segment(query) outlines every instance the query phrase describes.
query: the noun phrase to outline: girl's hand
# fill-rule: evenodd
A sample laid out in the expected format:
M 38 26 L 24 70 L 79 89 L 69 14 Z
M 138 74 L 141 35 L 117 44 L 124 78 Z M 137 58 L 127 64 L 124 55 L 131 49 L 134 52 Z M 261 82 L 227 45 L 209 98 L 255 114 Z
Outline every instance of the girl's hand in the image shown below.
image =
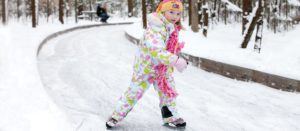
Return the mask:
M 180 49 L 184 48 L 185 42 L 179 42 L 178 44 Z
M 180 57 L 179 57 L 174 66 L 175 66 L 175 68 L 180 72 L 184 72 L 182 71 L 186 69 L 188 64 L 186 60 Z

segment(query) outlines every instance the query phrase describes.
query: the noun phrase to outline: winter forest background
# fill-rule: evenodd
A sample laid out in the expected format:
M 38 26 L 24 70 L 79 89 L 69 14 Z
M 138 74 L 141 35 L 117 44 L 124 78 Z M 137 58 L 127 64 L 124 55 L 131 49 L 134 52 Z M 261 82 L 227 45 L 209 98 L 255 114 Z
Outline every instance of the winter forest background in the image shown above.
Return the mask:
M 0 0 L 0 131 L 98 131 L 106 130 L 105 123 L 120 97 L 130 84 L 135 51 L 139 47 L 127 35 L 138 40 L 143 36 L 143 30 L 146 26 L 146 15 L 154 11 L 160 0 Z M 182 73 L 174 71 L 174 77 L 179 95 L 178 99 L 178 110 L 187 123 L 186 131 L 300 131 L 300 111 L 300 46 L 299 42 L 300 26 L 300 0 L 183 0 L 185 6 L 182 18 L 182 23 L 185 30 L 180 32 L 179 40 L 186 43 L 181 53 L 190 55 L 188 68 Z M 152 87 L 147 92 L 136 106 L 118 128 L 122 130 L 135 131 L 164 131 L 169 130 L 162 126 L 161 115 L 157 93 Z M 107 24 L 100 22 L 95 11 L 98 4 L 106 8 L 110 17 Z M 256 77 L 256 81 L 244 75 L 243 69 L 248 73 Z M 240 76 L 235 78 L 229 74 Z M 237 66 L 231 69 L 229 65 Z M 206 70 L 208 66 L 212 71 Z
M 252 35 L 256 35 L 255 38 L 256 43 L 253 48 L 257 49 L 259 52 L 264 30 L 270 30 L 276 33 L 286 32 L 291 30 L 300 22 L 300 4 L 299 0 L 183 0 L 184 6 L 183 20 L 188 20 L 191 28 L 194 32 L 202 32 L 205 37 L 209 32 L 209 27 L 221 23 L 227 24 L 234 23 L 241 23 L 241 35 L 243 35 L 244 39 L 240 46 L 245 49 Z M 1 6 L 0 11 L 2 24 L 4 25 L 9 22 L 15 20 L 19 21 L 21 23 L 32 21 L 32 27 L 35 28 L 42 23 L 39 21 L 44 20 L 51 22 L 59 20 L 63 25 L 70 17 L 77 22 L 78 20 L 86 18 L 93 19 L 96 15 L 95 13 L 89 14 L 83 14 L 84 11 L 95 11 L 96 6 L 99 4 L 106 7 L 111 15 L 122 17 L 140 17 L 143 19 L 145 28 L 146 17 L 142 17 L 148 13 L 154 11 L 160 0 L 141 0 L 137 1 L 133 0 L 1 0 Z M 263 24 L 266 24 L 267 29 L 263 29 Z

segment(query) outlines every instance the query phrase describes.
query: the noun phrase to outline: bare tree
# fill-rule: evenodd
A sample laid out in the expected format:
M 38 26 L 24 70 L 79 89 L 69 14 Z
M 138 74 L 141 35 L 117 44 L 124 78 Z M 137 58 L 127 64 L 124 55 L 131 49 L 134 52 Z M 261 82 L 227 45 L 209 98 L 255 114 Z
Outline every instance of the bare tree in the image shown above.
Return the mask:
M 35 28 L 36 26 L 36 7 L 35 0 L 31 0 L 31 8 L 32 22 L 32 27 Z
M 256 11 L 255 15 L 252 20 L 246 34 L 245 35 L 244 39 L 241 46 L 243 48 L 247 48 L 247 46 L 249 42 L 253 32 L 257 23 L 257 21 L 258 21 L 263 10 L 262 5 L 260 4 L 262 4 L 261 0 L 258 0 L 261 2 L 258 2 L 258 7 Z
M 244 34 L 246 27 L 246 26 L 249 21 L 248 17 L 249 15 L 252 11 L 252 5 L 251 0 L 243 0 L 243 15 L 242 26 L 243 24 L 242 29 L 242 34 Z
M 189 26 L 191 26 L 192 14 L 192 5 L 191 7 L 192 3 L 191 4 L 192 0 L 189 0 L 188 3 L 189 7 L 188 5 L 189 8 L 188 13 L 189 22 Z
M 132 16 L 133 16 L 137 17 L 140 11 L 139 9 L 141 7 L 137 5 L 142 5 L 143 1 L 139 0 L 133 0 L 133 12 Z M 145 7 L 147 11 L 146 5 L 147 1 L 145 1 Z
M 191 12 L 191 28 L 193 32 L 198 32 L 199 30 L 199 26 L 198 11 L 198 7 L 197 0 L 191 0 L 190 4 Z
M 217 11 L 216 13 L 217 10 L 217 0 L 214 0 L 212 13 L 211 14 L 211 18 L 213 22 L 215 18 L 216 16 Z
M 45 1 L 47 2 L 46 5 L 46 12 L 47 14 L 46 15 L 47 19 L 47 23 L 49 21 L 50 11 L 50 1 L 49 0 Z
M 275 0 L 275 1 L 271 3 L 271 7 L 273 7 L 272 10 L 273 16 L 272 21 L 274 33 L 276 33 L 277 29 L 276 27 L 278 26 L 278 11 L 279 9 L 278 0 Z
M 21 16 L 20 5 L 21 7 L 21 0 L 17 0 L 17 18 L 19 19 Z
M 64 15 L 63 8 L 63 0 L 59 0 L 59 20 L 63 25 L 64 23 L 64 21 L 63 16 Z
M 70 0 L 64 0 L 66 1 L 65 5 L 66 3 L 66 11 L 65 16 L 66 14 L 66 20 L 69 16 L 70 12 Z
M 128 0 L 128 17 L 132 17 L 133 13 L 133 0 Z
M 146 14 L 147 16 L 146 4 L 146 0 L 142 0 L 142 9 L 143 19 L 142 17 L 143 21 L 143 28 L 146 29 L 147 27 L 147 19 Z
M 150 12 L 154 12 L 157 6 L 155 0 L 151 0 L 149 1 L 150 3 L 149 4 L 151 5 Z M 181 2 L 184 3 L 184 1 Z
M 227 23 L 228 13 L 227 4 L 229 3 L 225 3 L 224 6 L 224 20 L 225 26 Z
M 92 9 L 92 0 L 89 0 L 89 8 L 91 12 Z
M 289 6 L 288 3 L 289 5 L 288 0 L 286 0 L 285 7 L 285 14 L 287 19 L 288 17 L 289 10 Z
M 203 34 L 206 38 L 207 37 L 208 23 L 208 2 L 205 0 L 203 0 L 203 4 L 202 8 L 203 14 L 202 12 L 203 16 L 203 20 L 204 24 L 203 22 L 204 25 L 203 30 Z
M 221 12 L 220 14 L 221 10 L 221 0 L 219 0 L 218 4 L 217 17 L 218 15 L 217 20 L 220 21 L 220 16 Z
M 200 27 L 203 27 L 203 15 L 202 2 L 204 2 L 204 0 L 197 0 L 198 12 L 197 10 L 198 14 L 198 19 Z
M 262 10 L 260 14 L 258 14 L 258 18 L 259 16 L 257 23 L 257 27 L 256 32 L 255 43 L 254 48 L 256 51 L 257 49 L 259 53 L 260 53 L 262 41 L 263 33 L 263 16 L 265 8 L 264 9 L 265 0 L 259 0 L 260 4 L 259 2 L 259 7 L 257 7 L 262 9 L 260 10 Z
M 4 26 L 6 23 L 6 0 L 2 0 L 2 6 L 1 4 L 2 8 L 2 22 Z
M 182 0 L 183 7 L 182 16 L 182 20 L 185 20 L 186 16 L 185 18 L 186 14 L 185 16 L 186 13 L 185 10 L 186 0 Z M 155 7 L 156 7 L 156 6 L 155 5 Z
M 75 0 L 75 4 L 74 2 L 75 6 L 74 4 L 75 8 L 74 7 L 75 10 L 75 22 L 78 23 L 78 2 L 79 1 Z

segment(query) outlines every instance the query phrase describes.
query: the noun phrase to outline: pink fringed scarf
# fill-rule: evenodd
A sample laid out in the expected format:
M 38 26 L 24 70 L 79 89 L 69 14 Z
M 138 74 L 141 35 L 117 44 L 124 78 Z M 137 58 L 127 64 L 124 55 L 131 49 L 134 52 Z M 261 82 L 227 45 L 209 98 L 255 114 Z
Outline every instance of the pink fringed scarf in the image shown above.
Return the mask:
M 174 88 L 170 87 L 169 83 L 166 78 L 166 74 L 168 67 L 167 65 L 161 64 L 155 67 L 155 68 L 157 75 L 156 81 L 158 85 L 159 88 L 163 93 L 164 94 L 169 97 L 176 97 L 178 94 Z M 166 50 L 174 54 L 178 54 L 181 50 L 183 47 L 183 43 L 178 43 L 178 34 L 181 28 L 180 26 L 176 26 L 175 30 L 172 32 L 169 38 L 167 43 L 167 47 Z

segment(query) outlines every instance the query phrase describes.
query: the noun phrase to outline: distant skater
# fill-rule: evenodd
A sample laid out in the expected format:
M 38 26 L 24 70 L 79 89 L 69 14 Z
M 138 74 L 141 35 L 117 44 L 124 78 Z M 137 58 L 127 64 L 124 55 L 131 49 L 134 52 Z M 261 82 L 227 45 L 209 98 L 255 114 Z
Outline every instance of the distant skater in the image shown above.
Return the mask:
M 107 13 L 107 10 L 105 6 L 101 6 L 100 3 L 97 7 L 97 12 L 96 10 L 97 15 L 99 18 L 101 22 L 107 23 L 107 20 L 109 17 Z

